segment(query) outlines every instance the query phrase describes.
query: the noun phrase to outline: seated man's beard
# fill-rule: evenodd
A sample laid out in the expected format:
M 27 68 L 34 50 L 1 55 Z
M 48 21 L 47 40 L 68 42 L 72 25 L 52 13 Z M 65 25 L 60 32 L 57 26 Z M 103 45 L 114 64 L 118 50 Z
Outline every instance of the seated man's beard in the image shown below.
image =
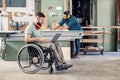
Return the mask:
M 41 26 L 41 23 L 37 23 L 37 25 Z

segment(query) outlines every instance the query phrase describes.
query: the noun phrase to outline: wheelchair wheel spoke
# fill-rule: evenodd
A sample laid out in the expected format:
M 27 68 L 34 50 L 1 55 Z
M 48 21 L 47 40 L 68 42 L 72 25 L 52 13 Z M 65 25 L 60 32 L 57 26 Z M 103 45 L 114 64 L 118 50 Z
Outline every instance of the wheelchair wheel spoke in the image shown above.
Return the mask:
M 31 65 L 27 66 L 23 66 L 23 68 L 29 68 Z
M 40 66 L 38 64 L 34 64 L 36 68 L 37 67 Z

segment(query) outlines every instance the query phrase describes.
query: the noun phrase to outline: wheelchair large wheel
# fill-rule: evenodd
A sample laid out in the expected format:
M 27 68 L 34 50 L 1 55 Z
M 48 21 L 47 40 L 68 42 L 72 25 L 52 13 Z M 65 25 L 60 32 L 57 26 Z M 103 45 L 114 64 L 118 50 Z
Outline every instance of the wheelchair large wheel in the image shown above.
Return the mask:
M 24 72 L 29 74 L 33 74 L 39 71 L 41 68 L 44 62 L 44 56 L 42 51 L 40 47 L 34 44 L 27 44 L 23 46 L 18 53 L 17 59 L 19 68 Z

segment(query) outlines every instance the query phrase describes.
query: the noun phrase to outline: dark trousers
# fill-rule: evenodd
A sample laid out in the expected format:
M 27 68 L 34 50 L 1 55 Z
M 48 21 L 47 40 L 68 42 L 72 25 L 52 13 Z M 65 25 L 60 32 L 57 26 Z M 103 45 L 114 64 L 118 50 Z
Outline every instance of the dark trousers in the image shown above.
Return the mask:
M 71 55 L 74 55 L 74 53 L 77 54 L 79 54 L 80 50 L 80 39 L 75 39 L 75 41 L 70 41 L 70 47 Z M 76 48 L 76 52 L 74 52 L 75 50 Z M 75 47 L 74 45 L 75 43 Z

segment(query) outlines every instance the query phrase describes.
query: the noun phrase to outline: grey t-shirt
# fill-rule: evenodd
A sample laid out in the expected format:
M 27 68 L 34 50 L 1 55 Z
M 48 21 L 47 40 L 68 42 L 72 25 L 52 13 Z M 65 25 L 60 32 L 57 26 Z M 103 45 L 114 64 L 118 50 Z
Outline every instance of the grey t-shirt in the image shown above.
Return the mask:
M 25 30 L 25 34 L 31 34 L 31 38 L 42 37 L 41 32 L 40 30 L 37 30 L 33 22 L 32 24 L 28 25 L 26 29 Z

